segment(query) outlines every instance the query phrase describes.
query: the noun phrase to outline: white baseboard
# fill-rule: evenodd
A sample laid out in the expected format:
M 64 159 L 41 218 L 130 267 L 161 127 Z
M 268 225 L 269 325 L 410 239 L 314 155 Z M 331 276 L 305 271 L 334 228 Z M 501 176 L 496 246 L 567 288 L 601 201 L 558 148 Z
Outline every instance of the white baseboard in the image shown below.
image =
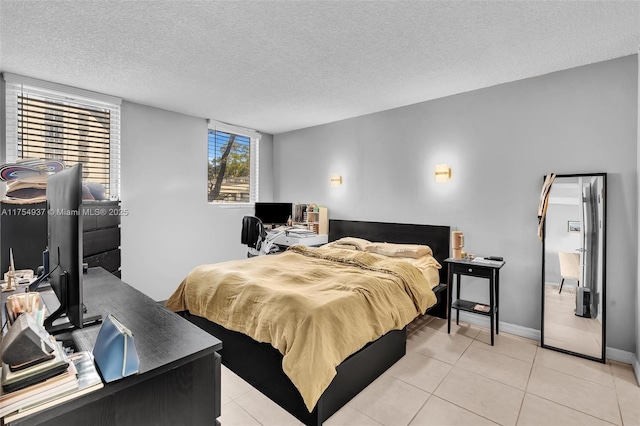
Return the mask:
M 615 348 L 607 347 L 606 350 L 606 358 L 616 361 L 624 363 L 629 364 L 635 367 L 634 364 L 639 364 L 635 354 L 633 353 L 621 350 Z
M 540 331 L 536 329 L 533 329 L 517 325 L 500 321 L 499 324 L 499 330 L 508 333 L 516 335 L 538 341 L 540 341 Z M 487 328 L 490 328 L 490 321 L 489 317 L 473 314 L 468 312 L 460 311 L 460 320 Z M 452 321 L 455 321 L 455 314 L 453 312 Z
M 637 356 L 634 361 L 633 366 L 636 378 L 637 383 L 640 384 L 640 362 Z
M 640 382 L 640 362 L 634 353 L 614 348 L 607 347 L 605 352 L 608 359 L 632 365 L 639 384 Z M 539 342 L 541 337 L 540 330 L 525 327 L 500 321 L 499 324 L 499 330 L 508 333 L 534 340 Z M 487 316 L 482 316 L 465 312 L 460 312 L 460 320 L 490 329 L 490 320 Z M 452 321 L 455 321 L 455 312 L 452 316 Z

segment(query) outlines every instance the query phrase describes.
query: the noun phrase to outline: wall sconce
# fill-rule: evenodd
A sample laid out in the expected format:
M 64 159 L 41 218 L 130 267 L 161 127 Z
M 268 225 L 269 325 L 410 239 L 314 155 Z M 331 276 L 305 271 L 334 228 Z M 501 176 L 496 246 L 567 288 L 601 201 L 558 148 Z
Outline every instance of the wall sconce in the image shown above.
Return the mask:
M 436 182 L 440 183 L 441 182 L 446 182 L 450 180 L 451 178 L 451 169 L 448 165 L 444 164 L 437 164 L 435 167 L 435 176 Z
M 343 180 L 341 175 L 333 174 L 330 178 L 330 183 L 332 187 L 337 187 L 342 185 Z

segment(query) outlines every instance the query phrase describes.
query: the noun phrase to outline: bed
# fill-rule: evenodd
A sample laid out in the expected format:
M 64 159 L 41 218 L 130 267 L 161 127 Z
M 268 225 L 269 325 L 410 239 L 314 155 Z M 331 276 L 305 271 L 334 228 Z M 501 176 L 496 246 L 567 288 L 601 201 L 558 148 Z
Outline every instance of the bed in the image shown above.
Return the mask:
M 400 329 L 393 328 L 377 339 L 378 335 L 364 342 L 369 342 L 348 351 L 349 356 L 331 370 L 333 374 L 328 381 L 321 365 L 317 364 L 319 377 L 309 382 L 315 386 L 316 380 L 325 380 L 326 385 L 321 388 L 311 400 L 308 391 L 300 387 L 301 383 L 291 372 L 290 352 L 283 350 L 291 343 L 285 339 L 272 343 L 261 343 L 246 334 L 226 328 L 216 322 L 227 324 L 222 318 L 232 321 L 231 311 L 219 314 L 217 322 L 209 321 L 195 304 L 207 297 L 206 290 L 191 301 L 192 310 L 195 314 L 184 308 L 187 304 L 176 304 L 175 300 L 185 298 L 180 292 L 184 282 L 169 300 L 172 309 L 177 310 L 190 321 L 223 341 L 223 348 L 220 352 L 224 365 L 307 425 L 321 424 L 406 353 L 406 326 Z M 345 237 L 357 237 L 372 241 L 428 245 L 432 250 L 434 258 L 441 263 L 449 254 L 450 227 L 438 226 L 331 220 L 329 241 L 335 241 Z M 446 285 L 438 283 L 446 282 L 444 267 L 436 274 L 433 292 L 435 304 L 429 310 L 430 314 L 443 317 L 446 312 Z M 323 335 L 315 339 L 311 337 L 305 340 L 302 357 L 306 359 L 313 356 L 318 351 L 332 354 L 337 351 Z M 328 249 L 311 251 L 301 247 L 289 251 L 308 257 L 328 256 L 332 262 L 336 253 Z M 378 271 L 378 260 L 374 259 L 364 267 L 373 270 L 373 275 L 391 270 L 396 267 L 382 261 L 380 268 L 384 271 Z M 398 303 L 400 312 L 393 311 L 389 317 L 403 316 L 402 303 L 394 300 L 392 304 Z M 380 320 L 357 316 L 358 310 L 354 307 L 354 315 L 363 322 Z M 371 259 L 356 252 L 358 264 Z M 219 288 L 216 298 L 202 303 L 207 305 L 221 299 Z M 280 261 L 271 256 L 272 260 L 264 258 L 253 263 Z M 218 312 L 226 307 L 218 303 L 211 311 Z M 277 257 L 293 256 L 294 253 L 285 253 Z M 245 330 L 234 323 L 233 329 Z M 252 316 L 256 309 L 246 309 Z M 417 304 L 420 297 L 415 296 L 413 301 Z M 199 274 L 192 272 L 188 278 Z M 416 293 L 414 288 L 406 293 Z M 316 357 L 324 359 L 324 354 Z M 403 280 L 405 288 L 408 281 Z M 248 300 L 253 301 L 253 294 Z M 406 319 L 399 324 L 406 324 Z M 349 281 L 355 276 L 351 274 Z M 338 264 L 335 268 L 343 267 Z

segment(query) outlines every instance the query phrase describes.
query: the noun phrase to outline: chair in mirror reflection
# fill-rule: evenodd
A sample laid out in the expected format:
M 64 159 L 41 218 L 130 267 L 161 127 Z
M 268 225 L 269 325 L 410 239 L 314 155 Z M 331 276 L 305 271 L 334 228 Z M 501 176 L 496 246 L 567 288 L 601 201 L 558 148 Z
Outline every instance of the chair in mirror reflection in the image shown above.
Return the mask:
M 543 295 L 541 345 L 545 347 L 603 362 L 605 355 L 605 323 L 604 306 L 605 286 L 606 174 L 589 175 L 558 175 L 551 186 L 544 228 L 543 251 Z
M 560 271 L 561 279 L 559 291 L 561 294 L 565 279 L 576 281 L 576 285 L 579 286 L 580 278 L 580 258 L 579 253 L 574 253 L 560 252 L 559 256 Z

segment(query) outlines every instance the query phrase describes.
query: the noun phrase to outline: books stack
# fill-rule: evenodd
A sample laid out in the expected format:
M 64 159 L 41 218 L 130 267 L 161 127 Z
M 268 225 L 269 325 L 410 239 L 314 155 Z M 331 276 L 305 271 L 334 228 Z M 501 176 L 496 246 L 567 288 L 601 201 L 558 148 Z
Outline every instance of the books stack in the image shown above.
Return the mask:
M 10 392 L 6 392 L 0 395 L 0 417 L 4 417 L 5 424 L 35 413 L 50 407 L 104 387 L 94 363 L 92 355 L 86 351 L 76 353 L 66 357 L 60 346 L 56 358 L 60 355 L 66 362 L 66 367 L 62 373 L 56 375 Z M 15 383 L 15 378 L 5 364 L 2 369 L 3 383 L 3 390 L 5 390 L 5 374 L 9 374 L 7 377 L 10 383 Z
M 490 311 L 490 307 L 486 305 L 480 304 L 476 304 L 473 309 L 476 311 L 488 313 Z
M 0 397 L 0 416 L 4 416 L 51 398 L 59 396 L 60 394 L 77 388 L 76 370 L 74 364 L 68 364 L 63 373 L 58 375 L 30 385 L 17 390 L 3 393 Z
M 306 204 L 294 204 L 293 209 L 293 222 L 296 223 L 306 223 L 307 221 L 307 209 L 308 205 Z
M 43 381 L 58 375 L 62 374 L 67 370 L 69 363 L 61 346 L 50 337 L 51 341 L 47 347 L 53 348 L 53 352 L 48 354 L 48 350 L 42 350 L 42 355 L 27 360 L 18 364 L 3 363 L 1 374 L 2 382 L 2 390 L 5 392 L 13 392 Z
M 103 386 L 102 381 L 93 362 L 93 356 L 88 352 L 81 352 L 68 356 L 62 345 L 46 332 L 44 328 L 37 324 L 35 319 L 25 311 L 18 315 L 2 340 L 2 351 L 1 358 L 3 363 L 0 369 L 0 417 L 4 418 L 4 424 L 44 409 L 48 407 L 97 389 Z

